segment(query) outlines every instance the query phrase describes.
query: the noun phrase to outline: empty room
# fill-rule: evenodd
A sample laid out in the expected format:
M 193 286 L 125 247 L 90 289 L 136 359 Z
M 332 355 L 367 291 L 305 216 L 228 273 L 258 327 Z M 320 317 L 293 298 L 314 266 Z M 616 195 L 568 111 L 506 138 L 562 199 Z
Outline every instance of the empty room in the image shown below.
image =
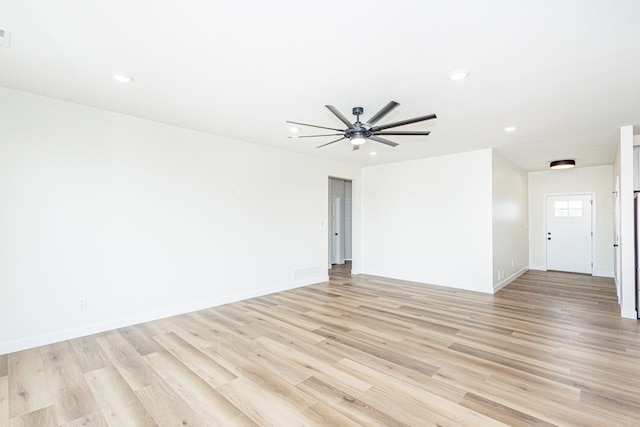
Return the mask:
M 640 325 L 638 318 L 640 140 L 640 4 L 636 1 L 407 1 L 299 3 L 287 0 L 222 2 L 7 0 L 0 2 L 0 426 L 463 426 L 640 426 Z

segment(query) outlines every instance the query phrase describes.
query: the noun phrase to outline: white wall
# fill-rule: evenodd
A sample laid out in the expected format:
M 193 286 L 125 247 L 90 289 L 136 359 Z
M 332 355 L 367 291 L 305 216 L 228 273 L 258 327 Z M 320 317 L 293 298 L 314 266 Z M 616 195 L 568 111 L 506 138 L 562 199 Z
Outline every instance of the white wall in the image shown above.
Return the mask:
M 595 223 L 593 273 L 598 276 L 613 277 L 613 249 L 614 227 L 613 218 L 614 212 L 613 205 L 614 201 L 613 190 L 614 186 L 613 167 L 609 165 L 603 166 L 577 168 L 562 170 L 549 170 L 529 173 L 529 264 L 531 269 L 546 270 L 546 254 L 545 245 L 546 239 L 544 226 L 545 216 L 545 195 L 580 193 L 594 193 Z
M 47 343 L 319 281 L 327 279 L 327 209 L 328 175 L 354 179 L 354 194 L 359 192 L 359 170 L 347 165 L 332 163 L 256 145 L 0 88 L 0 326 L 0 354 Z M 359 239 L 359 204 L 356 195 L 354 234 Z M 78 309 L 78 299 L 87 297 L 87 309 Z M 356 269 L 360 245 L 354 245 Z
M 494 290 L 497 290 L 505 285 L 527 270 L 529 261 L 528 254 L 528 178 L 527 173 L 498 154 L 494 150 L 492 158 L 493 162 L 492 167 L 493 239 L 493 282 Z
M 382 276 L 491 293 L 493 292 L 492 254 L 492 209 L 491 194 L 492 190 L 491 149 L 473 152 L 363 168 L 362 175 L 362 272 Z
M 635 232 L 634 228 L 633 187 L 633 126 L 623 126 L 620 132 L 620 150 L 617 154 L 615 170 L 620 173 L 620 243 L 621 265 L 620 278 L 620 292 L 619 299 L 621 307 L 621 316 L 629 318 L 637 318 L 635 287 Z
M 345 245 L 345 259 L 349 260 L 353 260 L 353 187 L 352 182 L 347 180 L 344 184 L 345 188 L 345 229 L 344 233 Z

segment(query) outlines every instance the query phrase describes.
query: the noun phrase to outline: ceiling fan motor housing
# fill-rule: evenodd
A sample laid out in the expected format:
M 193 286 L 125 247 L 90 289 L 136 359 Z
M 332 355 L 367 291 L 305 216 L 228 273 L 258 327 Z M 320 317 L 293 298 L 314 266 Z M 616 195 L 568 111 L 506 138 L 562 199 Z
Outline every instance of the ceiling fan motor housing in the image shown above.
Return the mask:
M 344 136 L 349 139 L 350 139 L 353 144 L 359 145 L 365 142 L 367 137 L 371 136 L 370 127 L 362 124 L 359 119 L 359 116 L 362 115 L 364 110 L 363 107 L 353 107 L 352 111 L 353 115 L 357 115 L 357 121 L 353 124 L 354 128 L 346 130 Z

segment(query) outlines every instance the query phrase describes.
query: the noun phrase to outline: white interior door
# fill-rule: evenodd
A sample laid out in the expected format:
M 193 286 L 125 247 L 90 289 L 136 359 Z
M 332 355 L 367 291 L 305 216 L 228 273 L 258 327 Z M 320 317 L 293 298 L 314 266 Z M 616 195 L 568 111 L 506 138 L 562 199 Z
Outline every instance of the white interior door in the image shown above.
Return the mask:
M 343 240 L 342 237 L 342 199 L 339 197 L 332 197 L 332 237 L 331 241 L 332 255 L 331 260 L 332 264 L 344 264 Z
M 546 235 L 547 269 L 592 274 L 592 195 L 581 195 L 547 196 L 547 228 Z

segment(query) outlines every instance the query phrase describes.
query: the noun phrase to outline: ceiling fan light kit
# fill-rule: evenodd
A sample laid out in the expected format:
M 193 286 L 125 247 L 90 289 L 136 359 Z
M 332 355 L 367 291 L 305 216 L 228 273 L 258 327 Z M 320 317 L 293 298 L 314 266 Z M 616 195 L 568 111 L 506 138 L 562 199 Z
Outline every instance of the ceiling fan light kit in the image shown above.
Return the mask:
M 344 139 L 349 139 L 355 152 L 360 146 L 370 140 L 393 147 L 397 146 L 398 144 L 383 137 L 388 135 L 401 136 L 427 136 L 431 131 L 386 131 L 388 129 L 437 118 L 435 114 L 432 114 L 377 126 L 375 124 L 400 104 L 396 102 L 392 101 L 365 122 L 360 122 L 360 117 L 365 110 L 361 107 L 353 107 L 352 112 L 356 117 L 356 121 L 352 123 L 336 108 L 331 105 L 324 105 L 348 128 L 344 129 L 333 128 L 291 121 L 287 121 L 287 123 L 304 126 L 330 130 L 340 133 L 300 136 L 295 136 L 298 138 L 306 138 L 332 136 L 340 136 L 340 138 L 318 146 L 315 148 L 320 148 L 340 141 Z
M 366 136 L 363 134 L 353 134 L 350 140 L 353 145 L 361 145 L 365 143 L 366 143 Z

